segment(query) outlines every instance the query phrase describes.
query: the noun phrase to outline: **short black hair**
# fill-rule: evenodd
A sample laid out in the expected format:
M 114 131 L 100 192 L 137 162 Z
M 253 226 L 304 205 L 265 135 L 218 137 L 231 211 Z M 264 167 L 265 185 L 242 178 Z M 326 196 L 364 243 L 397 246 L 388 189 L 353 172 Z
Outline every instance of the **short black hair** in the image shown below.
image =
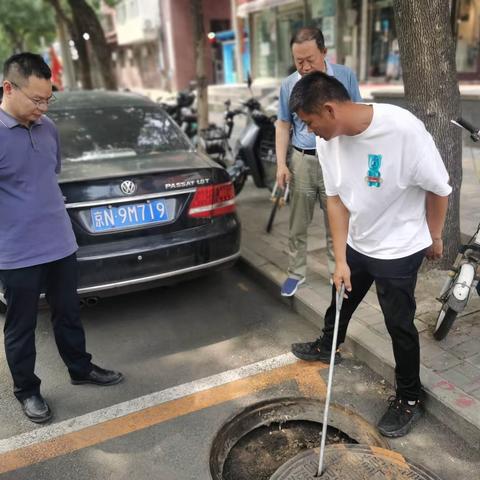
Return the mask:
M 41 55 L 28 52 L 22 52 L 11 56 L 4 62 L 3 73 L 4 79 L 18 82 L 22 80 L 27 80 L 31 75 L 43 79 L 50 79 L 52 75 L 49 67 L 46 63 Z
M 294 44 L 301 44 L 308 41 L 315 40 L 318 49 L 322 51 L 325 50 L 325 43 L 323 34 L 321 30 L 315 27 L 303 27 L 296 31 L 292 36 L 290 44 L 290 48 L 292 48 Z
M 306 113 L 314 113 L 320 107 L 329 101 L 344 102 L 351 100 L 349 93 L 341 82 L 332 76 L 322 72 L 313 72 L 302 77 L 295 85 L 290 95 L 289 106 L 290 111 L 297 113 L 301 110 Z

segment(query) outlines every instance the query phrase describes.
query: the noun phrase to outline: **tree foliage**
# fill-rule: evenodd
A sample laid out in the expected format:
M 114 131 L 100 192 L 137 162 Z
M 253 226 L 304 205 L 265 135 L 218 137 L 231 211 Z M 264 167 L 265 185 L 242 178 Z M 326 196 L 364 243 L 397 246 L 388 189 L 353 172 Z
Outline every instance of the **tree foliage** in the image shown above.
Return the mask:
M 0 0 L 0 38 L 1 42 L 0 53 L 1 61 L 13 53 L 27 50 L 36 52 L 40 52 L 43 45 L 48 45 L 55 37 L 55 22 L 53 13 L 51 9 L 47 8 L 42 0 L 16 0 L 13 2 L 10 0 Z

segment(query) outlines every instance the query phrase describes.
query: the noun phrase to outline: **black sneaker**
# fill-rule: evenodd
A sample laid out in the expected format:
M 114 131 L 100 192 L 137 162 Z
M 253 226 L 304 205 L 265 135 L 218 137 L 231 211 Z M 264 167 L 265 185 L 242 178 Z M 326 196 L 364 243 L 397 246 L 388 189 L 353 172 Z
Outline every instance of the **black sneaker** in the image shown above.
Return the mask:
M 330 358 L 331 352 L 329 349 L 328 351 L 324 349 L 322 351 L 321 339 L 317 339 L 317 340 L 313 342 L 299 343 L 295 343 L 291 345 L 291 350 L 294 355 L 298 358 L 308 361 L 320 361 L 326 363 L 330 363 Z M 334 363 L 336 364 L 340 363 L 342 359 L 341 354 L 337 351 L 335 354 L 335 358 Z
M 416 401 L 415 405 L 409 405 L 407 401 L 397 396 L 393 396 L 389 398 L 389 407 L 378 423 L 378 430 L 383 436 L 390 437 L 400 437 L 406 435 L 410 430 L 414 424 L 423 414 L 423 407 L 419 399 Z

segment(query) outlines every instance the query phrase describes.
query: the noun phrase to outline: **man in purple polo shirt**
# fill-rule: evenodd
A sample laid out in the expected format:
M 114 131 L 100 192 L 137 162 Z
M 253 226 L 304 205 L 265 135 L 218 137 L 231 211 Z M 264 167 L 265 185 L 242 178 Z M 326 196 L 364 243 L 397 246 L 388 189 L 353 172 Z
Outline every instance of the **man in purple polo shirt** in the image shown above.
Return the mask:
M 15 395 L 20 402 L 27 417 L 35 423 L 47 422 L 53 414 L 40 392 L 40 380 L 34 373 L 36 353 L 35 346 L 35 332 L 39 294 L 44 291 L 52 313 L 52 321 L 56 343 L 60 354 L 69 371 L 72 384 L 115 385 L 124 378 L 120 372 L 103 369 L 91 363 L 91 355 L 86 352 L 84 331 L 79 318 L 79 300 L 77 296 L 77 264 L 75 252 L 78 248 L 57 180 L 61 165 L 58 133 L 52 121 L 44 115 L 54 98 L 52 94 L 51 71 L 40 55 L 29 53 L 12 55 L 4 64 L 3 96 L 0 108 L 0 217 L 1 223 L 0 248 L 0 283 L 4 290 L 7 306 L 4 331 L 6 357 L 13 379 Z

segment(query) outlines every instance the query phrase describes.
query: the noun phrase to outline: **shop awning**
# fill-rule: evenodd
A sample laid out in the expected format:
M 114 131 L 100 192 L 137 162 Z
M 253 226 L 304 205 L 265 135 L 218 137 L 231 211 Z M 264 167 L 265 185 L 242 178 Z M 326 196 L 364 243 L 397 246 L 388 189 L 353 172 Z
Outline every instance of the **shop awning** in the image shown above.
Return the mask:
M 237 6 L 237 16 L 242 17 L 246 17 L 250 13 L 283 5 L 295 2 L 299 0 L 251 0 Z

